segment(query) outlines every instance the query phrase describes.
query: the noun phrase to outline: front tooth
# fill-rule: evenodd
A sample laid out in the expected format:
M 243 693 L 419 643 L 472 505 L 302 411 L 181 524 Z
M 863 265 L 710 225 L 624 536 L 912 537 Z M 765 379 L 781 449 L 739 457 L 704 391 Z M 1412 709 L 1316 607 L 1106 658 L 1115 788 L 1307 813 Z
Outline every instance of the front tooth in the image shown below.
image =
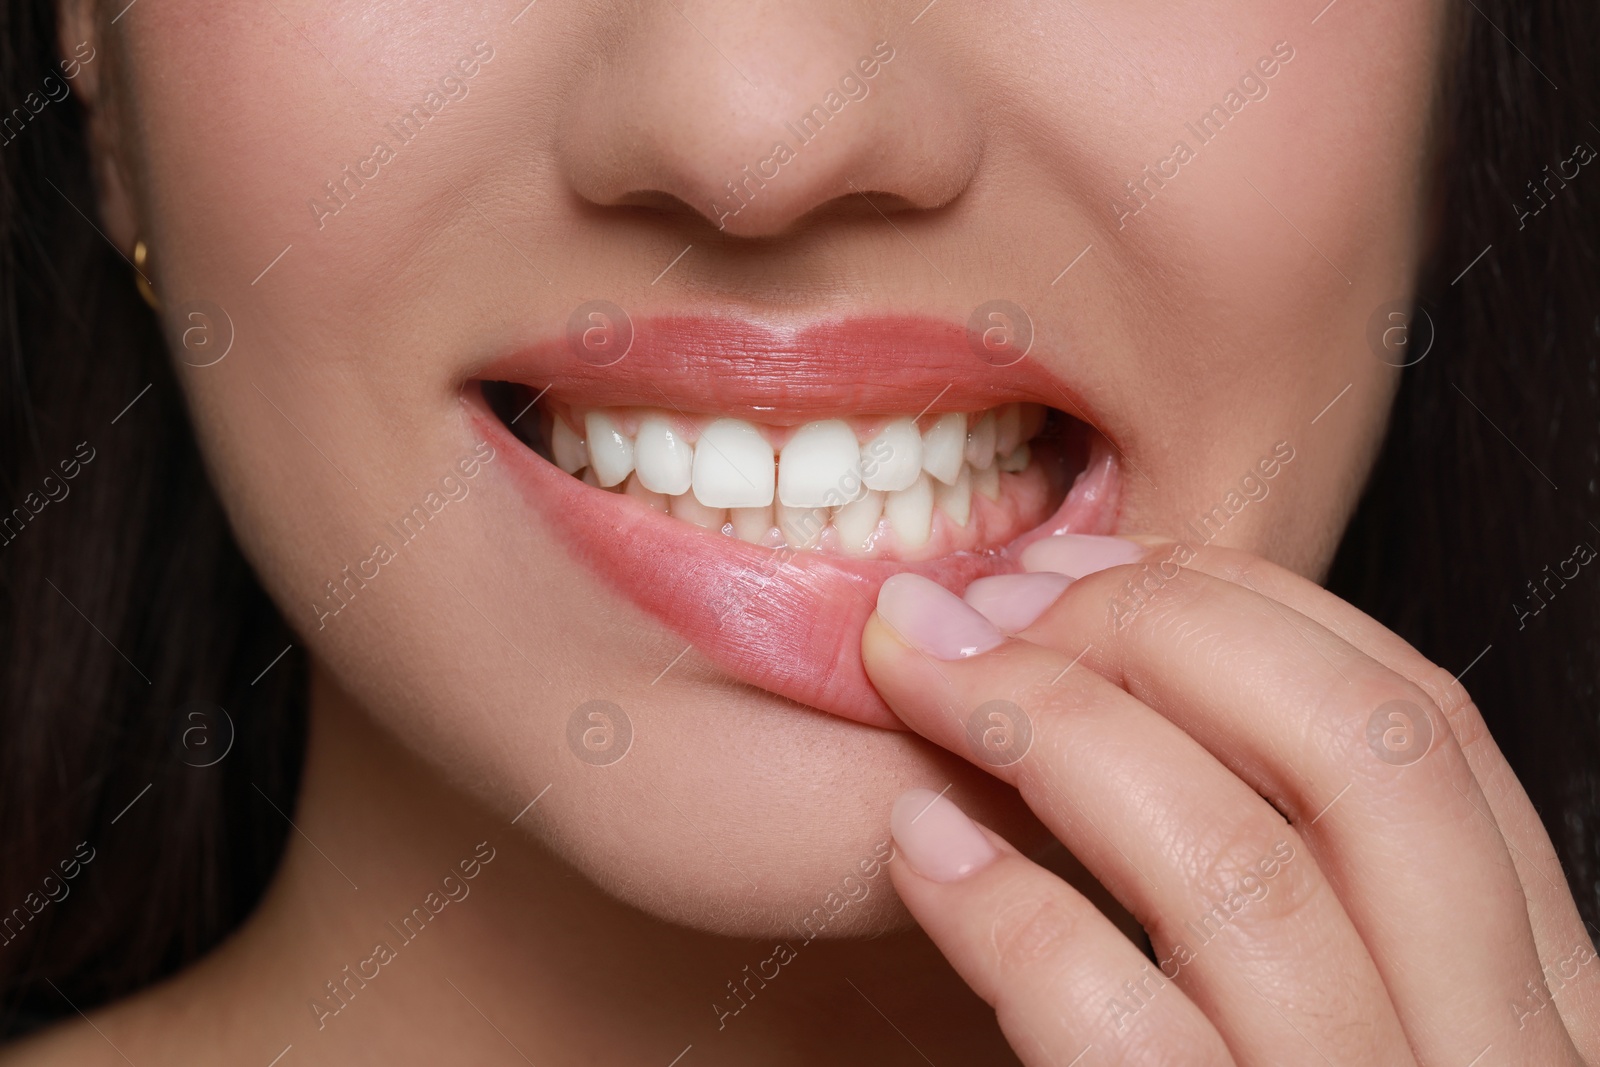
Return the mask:
M 961 412 L 952 412 L 941 416 L 922 436 L 922 468 L 933 477 L 947 484 L 953 483 L 959 475 L 964 458 L 967 416 Z
M 765 507 L 755 508 L 730 508 L 730 519 L 734 533 L 739 539 L 754 544 L 761 544 L 775 524 L 773 509 L 770 505 Z
M 695 498 L 695 494 L 685 493 L 670 498 L 669 508 L 672 516 L 709 530 L 720 530 L 727 521 L 727 509 L 708 507 Z
M 813 508 L 836 505 L 853 498 L 846 486 L 847 477 L 855 493 L 860 493 L 858 477 L 852 476 L 860 461 L 860 449 L 854 431 L 843 420 L 826 420 L 806 424 L 796 431 L 782 450 L 778 465 L 777 496 L 782 505 L 794 508 Z
M 678 433 L 665 415 L 651 414 L 642 419 L 635 437 L 635 462 L 639 479 L 650 490 L 670 496 L 688 493 L 691 487 L 693 446 Z
M 794 549 L 815 547 L 828 523 L 828 510 L 821 508 L 795 508 L 780 503 L 775 508 L 777 525 L 782 533 L 787 547 Z
M 999 470 L 1013 473 L 1025 470 L 1029 464 L 1031 456 L 1031 450 L 1027 442 L 1023 442 L 1009 453 L 1001 457 L 998 464 Z
M 599 411 L 591 411 L 585 417 L 585 436 L 591 465 L 601 486 L 610 487 L 622 482 L 634 468 L 634 442 L 621 431 L 613 419 Z
M 668 499 L 665 495 L 651 490 L 644 485 L 639 474 L 636 472 L 626 480 L 624 491 L 626 495 L 642 502 L 654 510 L 665 513 L 670 511 Z
M 1001 456 L 1009 454 L 1023 441 L 1020 404 L 1012 403 L 1001 406 L 996 421 L 996 435 L 995 450 Z
M 1001 472 L 997 464 L 974 471 L 972 478 L 972 488 L 974 492 L 980 493 L 989 499 L 996 502 L 999 498 L 1000 486 L 999 476 Z
M 992 411 L 987 411 L 980 417 L 969 432 L 965 443 L 964 458 L 969 465 L 982 469 L 992 465 L 995 458 L 997 429 L 995 416 Z
M 552 456 L 557 466 L 568 474 L 575 474 L 589 463 L 588 452 L 583 439 L 559 416 L 553 416 L 551 443 Z
M 864 553 L 870 546 L 870 542 L 878 527 L 884 508 L 885 492 L 868 490 L 860 499 L 836 508 L 833 518 L 833 525 L 838 534 L 842 547 L 853 553 Z
M 934 488 L 935 504 L 948 515 L 957 526 L 965 526 L 970 518 L 971 508 L 972 476 L 970 467 L 964 464 L 954 484 L 949 486 L 939 485 Z
M 927 474 L 923 472 L 912 485 L 904 490 L 887 494 L 885 499 L 884 514 L 896 535 L 900 548 L 914 549 L 926 544 L 930 536 L 933 504 L 933 485 Z
M 739 419 L 723 418 L 713 422 L 702 430 L 699 443 L 694 452 L 692 467 L 693 495 L 705 506 L 721 508 L 765 507 L 773 502 L 775 462 L 772 447 L 752 424 Z
M 911 418 L 895 419 L 884 426 L 862 451 L 863 470 L 870 467 L 872 473 L 864 473 L 864 482 L 868 489 L 890 491 L 904 490 L 915 482 L 922 469 L 923 461 L 923 449 L 922 436 Z

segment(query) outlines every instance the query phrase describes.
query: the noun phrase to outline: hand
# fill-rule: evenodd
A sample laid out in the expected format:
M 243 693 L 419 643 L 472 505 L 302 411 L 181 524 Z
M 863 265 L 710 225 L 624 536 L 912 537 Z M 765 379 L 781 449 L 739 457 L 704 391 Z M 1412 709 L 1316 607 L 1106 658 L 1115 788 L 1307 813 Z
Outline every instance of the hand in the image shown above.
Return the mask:
M 862 639 L 868 673 L 887 703 L 912 729 L 1014 785 L 1035 814 L 1148 931 L 1154 963 L 1076 890 L 969 820 L 947 796 L 915 789 L 896 802 L 891 824 L 905 861 L 890 868 L 903 901 L 967 982 L 994 1008 L 1010 1044 L 1027 1065 L 1181 1064 L 1538 1065 L 1600 1064 L 1600 964 L 1540 821 L 1461 685 L 1389 631 L 1317 585 L 1240 551 L 1071 536 L 1036 543 L 1023 555 L 1030 574 L 974 582 L 965 602 L 924 579 L 904 574 L 886 582 Z

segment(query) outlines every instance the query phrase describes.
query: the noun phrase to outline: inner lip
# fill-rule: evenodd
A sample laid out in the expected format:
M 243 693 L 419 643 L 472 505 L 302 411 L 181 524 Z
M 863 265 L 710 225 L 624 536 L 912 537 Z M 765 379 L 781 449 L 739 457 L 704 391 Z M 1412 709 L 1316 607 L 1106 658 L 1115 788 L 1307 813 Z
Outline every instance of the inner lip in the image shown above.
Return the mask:
M 994 553 L 1047 523 L 1088 468 L 1102 438 L 1088 424 L 1041 404 L 1013 401 L 976 410 L 864 415 L 846 412 L 800 424 L 777 411 L 760 420 L 734 420 L 719 412 L 687 412 L 676 406 L 588 405 L 513 381 L 485 380 L 478 383 L 485 405 L 514 437 L 541 459 L 596 492 L 622 496 L 638 508 L 772 551 L 915 563 L 960 553 Z M 725 430 L 752 428 L 775 455 L 765 474 L 733 480 L 736 497 L 720 499 L 704 486 L 697 466 L 694 487 L 688 481 L 694 454 L 709 448 L 708 465 L 725 469 Z M 855 462 L 811 476 L 820 447 L 825 453 L 852 433 L 857 451 Z M 765 482 L 766 499 L 742 498 L 760 492 L 755 480 Z

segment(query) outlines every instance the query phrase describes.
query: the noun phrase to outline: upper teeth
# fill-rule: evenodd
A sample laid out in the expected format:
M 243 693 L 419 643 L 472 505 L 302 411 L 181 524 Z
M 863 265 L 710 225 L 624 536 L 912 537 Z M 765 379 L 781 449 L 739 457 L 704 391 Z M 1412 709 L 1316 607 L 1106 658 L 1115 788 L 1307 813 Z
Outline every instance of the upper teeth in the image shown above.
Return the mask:
M 887 518 L 902 547 L 915 549 L 928 541 L 935 504 L 959 527 L 969 522 L 973 490 L 997 500 L 1000 471 L 1021 472 L 1029 463 L 1028 439 L 1043 425 L 1043 407 L 1013 403 L 973 416 L 957 411 L 923 418 L 896 417 L 867 426 L 861 433 L 844 419 L 818 420 L 787 431 L 726 417 L 700 422 L 659 410 L 589 410 L 580 417 L 581 434 L 559 414 L 552 418 L 550 445 L 555 464 L 573 475 L 589 467 L 588 480 L 605 487 L 620 486 L 652 506 L 713 529 L 730 523 L 733 534 L 752 542 L 763 541 L 775 526 L 792 548 L 814 545 L 830 520 L 844 547 L 857 552 L 869 548 L 881 518 Z

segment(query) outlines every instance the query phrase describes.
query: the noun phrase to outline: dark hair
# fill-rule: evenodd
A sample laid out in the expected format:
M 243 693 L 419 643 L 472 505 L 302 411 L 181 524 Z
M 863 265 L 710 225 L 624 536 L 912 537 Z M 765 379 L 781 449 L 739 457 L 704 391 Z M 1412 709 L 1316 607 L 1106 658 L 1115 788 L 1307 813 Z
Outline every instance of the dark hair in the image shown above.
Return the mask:
M 0 763 L 0 1036 L 19 1034 L 66 1013 L 127 994 L 205 952 L 248 915 L 277 865 L 288 825 L 262 794 L 291 815 L 303 749 L 305 661 L 296 649 L 261 674 L 292 638 L 239 552 L 205 474 L 155 318 L 136 293 L 130 266 L 99 232 L 77 92 L 33 112 L 24 102 L 49 76 L 61 80 L 53 0 L 0 3 L 0 73 L 6 107 L 21 106 L 25 119 L 0 114 L 0 315 L 7 383 L 0 423 Z
M 241 556 L 204 472 L 156 320 L 136 295 L 131 267 L 97 230 L 82 111 L 75 95 L 27 114 L 15 136 L 0 114 L 0 309 L 8 385 L 0 422 L 5 502 L 0 513 L 0 835 L 0 1038 L 131 992 L 206 952 L 254 907 L 281 854 L 300 774 L 306 665 L 289 632 Z M 1534 616 L 1513 609 L 1583 540 L 1600 547 L 1592 519 L 1600 471 L 1599 268 L 1588 174 L 1550 191 L 1548 207 L 1519 227 L 1515 203 L 1594 129 L 1597 66 L 1585 50 L 1600 38 L 1600 13 L 1589 0 L 1474 0 L 1443 79 L 1436 197 L 1440 232 L 1418 293 L 1439 334 L 1428 357 L 1406 372 L 1380 462 L 1334 566 L 1333 587 L 1451 669 L 1472 668 L 1466 680 L 1549 828 L 1587 918 L 1600 908 L 1596 847 L 1600 601 L 1588 570 Z M 8 107 L 59 74 L 54 0 L 0 0 L 0 79 Z M 219 746 L 232 726 L 228 756 L 202 768 L 192 730 Z M 225 717 L 189 718 L 195 700 L 225 708 Z
M 1594 43 L 1600 40 L 1600 6 L 1591 2 L 1478 0 L 1461 11 L 1459 51 L 1441 101 L 1435 203 L 1438 236 L 1420 280 L 1411 342 L 1423 344 L 1426 312 L 1437 332 L 1430 353 L 1405 370 L 1382 453 L 1335 562 L 1328 586 L 1404 637 L 1435 663 L 1459 673 L 1551 834 L 1582 916 L 1600 931 L 1600 564 L 1583 564 L 1600 550 L 1600 221 L 1600 160 L 1565 182 L 1560 173 L 1579 143 L 1600 147 Z

